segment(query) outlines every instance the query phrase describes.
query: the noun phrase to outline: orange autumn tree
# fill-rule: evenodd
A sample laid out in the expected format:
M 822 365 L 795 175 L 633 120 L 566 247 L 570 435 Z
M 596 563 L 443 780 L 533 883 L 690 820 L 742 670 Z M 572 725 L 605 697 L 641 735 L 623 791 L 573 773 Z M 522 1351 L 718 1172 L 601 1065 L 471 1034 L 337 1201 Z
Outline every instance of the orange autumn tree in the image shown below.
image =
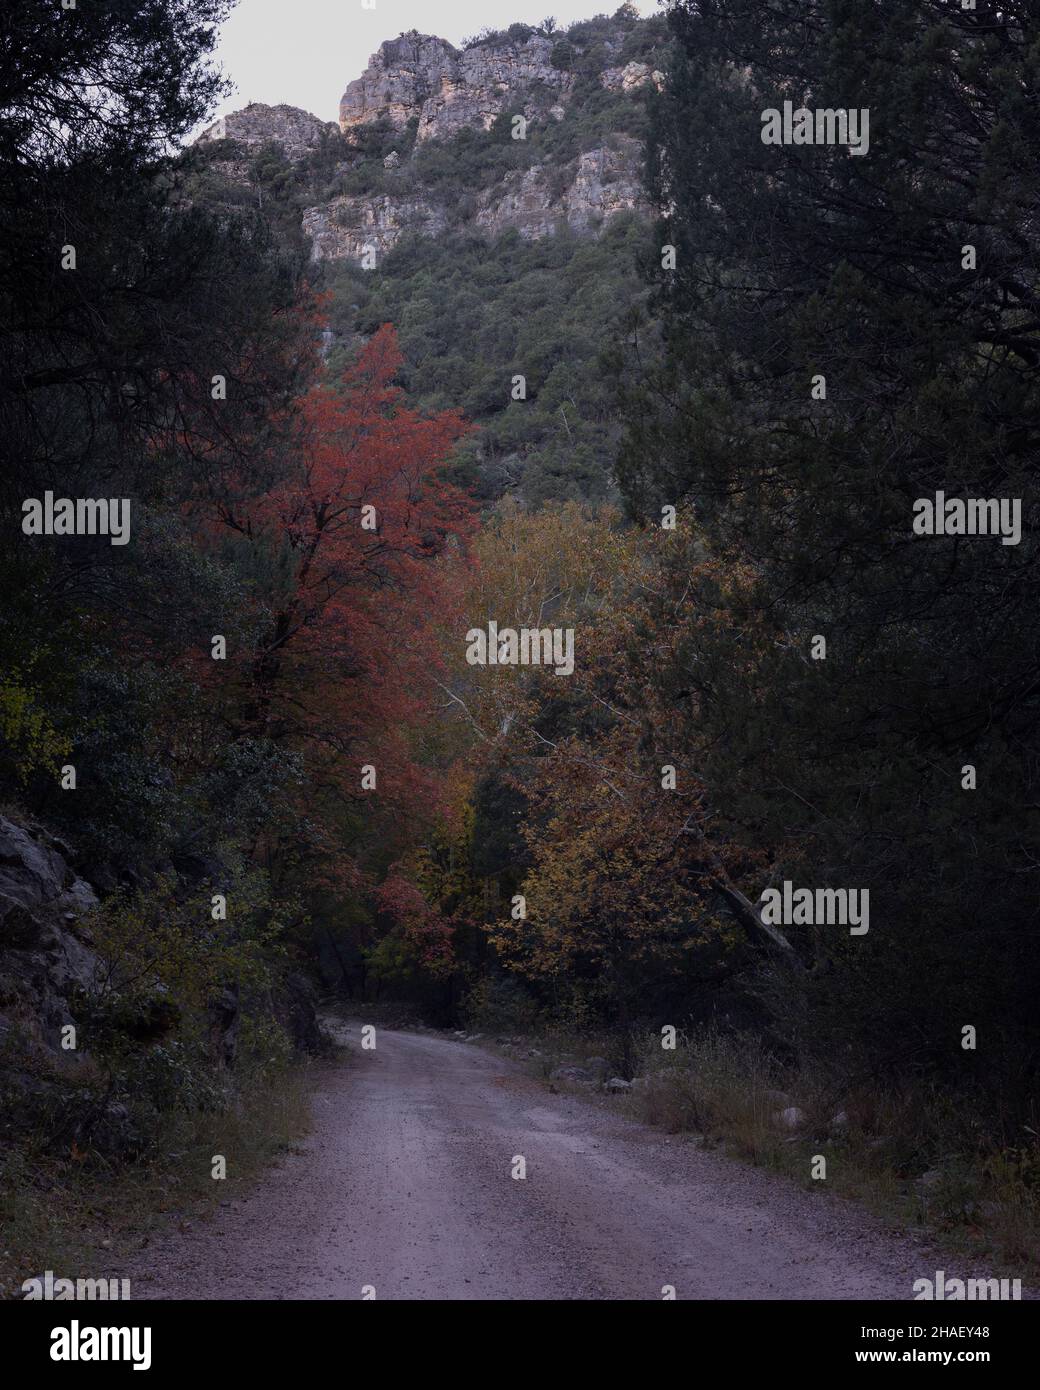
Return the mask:
M 560 1007 L 590 1010 L 624 1025 L 657 999 L 720 981 L 741 962 L 747 946 L 786 947 L 783 939 L 771 940 L 747 894 L 765 870 L 765 861 L 722 821 L 714 794 L 699 775 L 703 757 L 695 718 L 688 727 L 676 718 L 676 700 L 687 694 L 667 687 L 660 674 L 697 657 L 698 634 L 722 627 L 739 647 L 750 638 L 736 612 L 745 576 L 720 562 L 686 524 L 676 532 L 625 529 L 608 513 L 571 522 L 571 552 L 582 553 L 589 579 L 550 620 L 575 624 L 575 670 L 568 678 L 530 670 L 526 703 L 509 725 L 512 776 L 526 803 L 521 828 L 526 863 L 517 896 L 487 929 L 500 961 Z M 516 519 L 524 536 L 516 548 L 519 569 L 529 553 L 540 568 L 539 517 Z M 487 684 L 499 675 L 489 667 L 480 675 Z M 753 687 L 757 672 L 749 662 L 747 678 Z

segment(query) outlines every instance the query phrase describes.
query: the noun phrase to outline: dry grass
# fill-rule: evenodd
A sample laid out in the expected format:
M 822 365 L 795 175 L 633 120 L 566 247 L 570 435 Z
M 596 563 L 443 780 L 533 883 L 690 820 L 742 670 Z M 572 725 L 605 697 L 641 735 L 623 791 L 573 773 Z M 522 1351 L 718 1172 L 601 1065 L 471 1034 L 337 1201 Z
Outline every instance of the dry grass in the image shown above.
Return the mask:
M 663 1051 L 658 1038 L 648 1039 L 639 1068 L 646 1079 L 633 1090 L 628 1104 L 638 1119 L 673 1132 L 694 1131 L 748 1161 L 782 1171 L 810 1188 L 820 1183 L 811 1176 L 814 1156 L 825 1156 L 827 1188 L 860 1201 L 890 1221 L 925 1229 L 960 1252 L 987 1260 L 1006 1273 L 1026 1279 L 1040 1271 L 1040 1149 L 1033 1140 L 1014 1151 L 986 1146 L 980 1140 L 971 1104 L 911 1087 L 896 1095 L 869 1088 L 836 1094 L 833 1079 L 781 1072 L 753 1042 L 709 1034 L 697 1039 L 682 1039 L 674 1052 Z M 796 1125 L 784 1124 L 783 1110 L 800 1110 Z
M 894 1225 L 927 1230 L 938 1242 L 1012 1277 L 1035 1278 L 1040 1272 L 1040 1144 L 1026 1131 L 1021 1146 L 1012 1150 L 985 1143 L 971 1101 L 910 1085 L 898 1093 L 865 1086 L 853 1089 L 837 1086 L 833 1077 L 783 1071 L 755 1041 L 710 1032 L 694 1039 L 681 1037 L 674 1051 L 664 1050 L 659 1035 L 649 1035 L 638 1045 L 634 1085 L 621 1102 L 635 1118 L 671 1133 L 690 1132 L 748 1162 L 784 1173 L 808 1188 L 819 1188 L 822 1180 L 811 1177 L 817 1155 L 826 1158 L 826 1188 L 859 1201 Z M 544 1078 L 562 1061 L 580 1061 L 592 1051 L 618 1055 L 618 1041 L 551 1034 L 531 1040 L 543 1053 L 529 1068 Z M 785 1109 L 801 1112 L 789 1125 L 781 1118 Z
M 20 1298 L 22 1282 L 49 1269 L 64 1278 L 118 1276 L 121 1259 L 161 1222 L 196 1218 L 250 1185 L 278 1153 L 288 1151 L 309 1129 L 312 1066 L 300 1063 L 276 1071 L 265 1068 L 244 1079 L 234 1101 L 223 1111 L 168 1114 L 157 1137 L 156 1157 L 147 1162 L 110 1167 L 95 1155 L 57 1157 L 32 1138 L 0 1153 L 0 1299 Z M 227 1178 L 219 1182 L 212 1177 L 212 1158 L 217 1153 L 227 1158 Z

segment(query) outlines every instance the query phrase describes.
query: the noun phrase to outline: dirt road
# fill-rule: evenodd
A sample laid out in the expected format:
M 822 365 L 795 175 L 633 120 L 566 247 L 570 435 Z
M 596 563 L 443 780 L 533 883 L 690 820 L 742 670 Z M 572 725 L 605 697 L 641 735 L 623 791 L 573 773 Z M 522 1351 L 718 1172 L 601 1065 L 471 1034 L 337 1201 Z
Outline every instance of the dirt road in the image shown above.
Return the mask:
M 857 1208 L 822 1191 L 802 1191 L 784 1180 L 643 1127 L 583 1098 L 550 1094 L 516 1065 L 473 1046 L 425 1034 L 378 1030 L 375 1052 L 354 1047 L 351 1061 L 331 1067 L 315 1097 L 315 1127 L 301 1151 L 286 1158 L 249 1196 L 221 1209 L 212 1220 L 152 1242 L 140 1268 L 128 1270 L 134 1297 L 216 1299 L 360 1299 L 369 1285 L 378 1299 L 661 1299 L 670 1285 L 678 1299 L 911 1298 L 913 1279 L 934 1274 L 934 1259 L 914 1238 L 889 1235 Z M 516 1155 L 526 1160 L 526 1178 L 512 1177 Z M 358 1028 L 341 1029 L 356 1045 Z

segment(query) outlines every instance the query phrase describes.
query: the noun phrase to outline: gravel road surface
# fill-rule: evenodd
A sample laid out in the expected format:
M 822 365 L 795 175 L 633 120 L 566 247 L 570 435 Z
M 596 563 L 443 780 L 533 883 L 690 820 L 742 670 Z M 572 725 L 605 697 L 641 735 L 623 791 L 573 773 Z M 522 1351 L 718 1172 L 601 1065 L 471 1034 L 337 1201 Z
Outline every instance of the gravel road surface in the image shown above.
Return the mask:
M 314 1095 L 314 1132 L 246 1196 L 219 1209 L 212 1219 L 152 1240 L 129 1273 L 134 1298 L 359 1300 L 369 1285 L 378 1299 L 522 1300 L 563 1299 L 661 1300 L 668 1285 L 684 1300 L 912 1298 L 912 1281 L 950 1266 L 914 1237 L 890 1233 L 857 1207 L 821 1190 L 805 1191 L 784 1180 L 621 1117 L 610 1107 L 576 1096 L 551 1093 L 512 1062 L 472 1045 L 425 1033 L 378 1029 L 375 1051 L 360 1050 L 360 1025 L 338 1024 L 340 1039 L 354 1043 L 349 1061 L 328 1066 Z M 517 1155 L 527 1164 L 523 1181 L 512 1177 Z

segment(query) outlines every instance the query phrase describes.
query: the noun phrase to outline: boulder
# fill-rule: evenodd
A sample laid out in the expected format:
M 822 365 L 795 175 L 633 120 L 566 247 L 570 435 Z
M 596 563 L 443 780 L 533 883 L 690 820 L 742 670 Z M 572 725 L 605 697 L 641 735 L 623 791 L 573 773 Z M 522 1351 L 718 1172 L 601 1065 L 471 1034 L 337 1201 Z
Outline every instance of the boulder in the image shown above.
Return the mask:
M 61 895 L 74 876 L 59 852 L 48 847 L 42 834 L 32 834 L 25 828 L 0 815 L 0 892 L 28 907 L 49 903 Z
M 89 934 L 80 924 L 80 918 L 98 904 L 93 888 L 75 874 L 54 839 L 42 829 L 19 824 L 0 815 L 0 1009 L 5 1013 L 3 1032 L 17 1031 L 37 1038 L 52 1051 L 60 1050 L 60 1027 L 73 1021 L 72 1005 L 79 993 L 92 989 L 100 962 L 88 943 Z
M 568 1065 L 557 1068 L 550 1073 L 550 1080 L 561 1080 L 579 1083 L 591 1083 L 592 1079 L 590 1072 L 580 1066 Z
M 600 78 L 602 84 L 607 90 L 629 94 L 649 84 L 659 91 L 663 89 L 665 82 L 665 74 L 644 63 L 630 62 L 623 67 L 611 67 L 602 72 Z

